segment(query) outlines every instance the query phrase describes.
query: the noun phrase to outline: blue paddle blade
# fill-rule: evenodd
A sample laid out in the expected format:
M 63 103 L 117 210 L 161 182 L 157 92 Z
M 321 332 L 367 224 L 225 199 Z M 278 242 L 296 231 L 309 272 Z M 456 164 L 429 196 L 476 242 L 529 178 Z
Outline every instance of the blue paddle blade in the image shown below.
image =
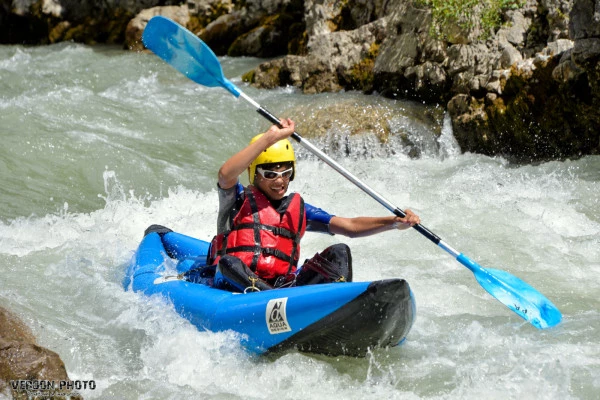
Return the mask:
M 212 50 L 199 38 L 187 29 L 167 18 L 160 16 L 155 16 L 148 23 L 143 33 L 142 39 L 145 46 L 170 65 L 195 82 L 208 87 L 223 87 L 238 98 L 241 92 L 236 86 L 224 77 L 220 63 Z
M 520 279 L 510 274 L 505 271 L 493 269 L 485 269 L 462 254 L 455 259 L 468 268 L 474 273 L 476 279 L 483 288 L 494 297 L 524 319 L 529 322 L 538 329 L 544 329 L 552 327 L 558 324 L 562 318 L 562 314 L 553 303 L 531 286 Z

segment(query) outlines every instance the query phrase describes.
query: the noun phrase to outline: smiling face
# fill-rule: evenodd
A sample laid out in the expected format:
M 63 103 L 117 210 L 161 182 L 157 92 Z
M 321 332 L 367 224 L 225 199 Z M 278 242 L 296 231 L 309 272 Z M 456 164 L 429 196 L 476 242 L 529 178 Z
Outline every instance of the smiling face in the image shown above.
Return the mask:
M 262 176 L 258 170 L 255 175 L 254 186 L 260 190 L 271 200 L 281 200 L 285 195 L 289 186 L 290 178 L 279 175 L 274 179 L 268 179 Z M 293 167 L 293 163 L 283 163 L 281 164 L 260 166 L 262 170 L 281 172 Z

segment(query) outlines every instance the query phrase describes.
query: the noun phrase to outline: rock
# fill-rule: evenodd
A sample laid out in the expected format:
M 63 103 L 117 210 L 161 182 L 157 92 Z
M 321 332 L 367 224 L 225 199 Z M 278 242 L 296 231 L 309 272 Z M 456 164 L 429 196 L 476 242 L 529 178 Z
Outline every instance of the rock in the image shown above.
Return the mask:
M 305 0 L 304 10 L 305 9 L 304 17 L 306 22 L 306 33 L 309 38 L 314 38 L 322 35 L 326 35 L 333 32 L 353 30 L 370 23 L 377 19 L 382 17 L 385 10 L 386 3 L 380 0 L 375 1 L 353 0 L 348 0 L 343 2 L 325 1 Z
M 584 38 L 597 29 L 599 18 L 595 23 L 592 17 L 596 2 L 580 0 L 583 4 L 574 3 L 571 15 L 571 27 L 581 38 L 575 41 L 565 38 L 570 6 L 569 1 L 549 0 L 538 4 L 547 15 L 546 21 L 528 5 L 521 11 L 506 12 L 506 16 L 511 22 L 508 26 L 500 29 L 495 40 L 487 43 L 487 48 L 474 49 L 468 45 L 455 45 L 448 48 L 447 70 L 453 82 L 450 93 L 465 93 L 453 97 L 448 103 L 448 111 L 452 118 L 454 134 L 462 150 L 492 155 L 501 154 L 514 161 L 525 162 L 600 153 L 599 125 L 600 113 L 594 109 L 598 103 L 598 73 L 594 74 L 599 61 L 596 37 Z M 500 53 L 499 58 L 488 45 L 495 42 Z M 484 70 L 493 61 L 494 70 Z M 474 72 L 479 67 L 482 73 Z M 583 26 L 594 26 L 591 30 Z
M 509 21 L 508 27 L 499 29 L 498 35 L 501 45 L 505 45 L 505 41 L 515 46 L 523 46 L 526 38 L 526 34 L 531 24 L 531 20 L 524 17 L 520 11 L 510 11 L 506 13 Z
M 446 66 L 448 62 L 448 45 L 430 36 L 429 29 L 431 22 L 431 16 L 426 9 L 415 8 L 411 2 L 403 2 L 391 11 L 389 15 L 384 39 L 373 69 L 374 89 L 385 96 L 392 97 L 396 96 L 414 98 L 431 102 L 444 102 L 445 93 L 450 89 L 451 81 L 450 74 Z
M 576 41 L 572 53 L 572 58 L 575 63 L 585 68 L 585 69 L 594 71 L 597 67 L 600 53 L 600 37 L 598 38 L 587 38 Z
M 588 81 L 589 81 L 588 88 L 580 88 L 583 89 L 588 89 L 592 97 L 591 101 L 598 107 L 600 107 L 600 38 L 586 38 L 584 39 L 577 40 L 571 54 L 571 60 L 575 66 L 584 71 Z M 592 112 L 595 118 L 599 119 L 597 109 Z M 598 131 L 598 125 L 589 127 Z
M 301 116 L 301 125 L 304 137 L 309 138 L 318 138 L 330 132 L 344 133 L 351 136 L 367 133 L 373 133 L 381 143 L 388 141 L 391 133 L 391 130 L 389 122 L 393 116 L 392 110 L 383 106 L 359 104 L 358 103 L 348 100 L 329 105 L 320 107 L 317 109 L 311 106 L 297 107 L 293 110 L 289 110 L 288 114 Z
M 249 82 L 260 88 L 271 88 L 289 85 L 299 87 L 306 93 L 336 92 L 342 89 L 330 65 L 314 57 L 286 56 L 286 57 L 263 63 L 250 74 L 244 75 L 244 80 Z
M 556 56 L 561 54 L 573 48 L 575 43 L 571 40 L 565 39 L 560 39 L 553 42 L 549 42 L 545 48 L 543 49 L 541 53 L 550 56 Z
M 514 65 L 523 60 L 521 53 L 513 46 L 511 44 L 507 44 L 502 53 L 499 59 L 498 68 L 501 69 L 505 69 L 509 68 Z
M 571 17 L 569 23 L 569 30 L 571 39 L 576 40 L 594 37 L 600 37 L 600 6 L 597 0 L 578 0 L 573 2 L 573 6 L 571 12 Z
M 590 108 L 589 104 L 597 104 L 599 80 L 597 50 L 599 12 L 596 0 L 528 0 L 518 9 L 506 9 L 502 15 L 503 25 L 486 40 L 482 40 L 483 26 L 477 17 L 483 10 L 481 5 L 474 6 L 472 29 L 466 30 L 457 25 L 448 25 L 444 41 L 431 36 L 432 17 L 430 11 L 411 1 L 393 0 L 368 4 L 358 1 L 339 2 L 307 0 L 305 8 L 306 34 L 308 38 L 307 53 L 305 57 L 290 56 L 264 63 L 243 78 L 256 86 L 266 88 L 288 85 L 299 87 L 306 93 L 347 89 L 378 92 L 387 97 L 415 98 L 422 101 L 446 104 L 453 121 L 453 130 L 462 149 L 491 155 L 502 154 L 520 162 L 598 152 L 598 109 Z M 258 48 L 245 45 L 246 52 L 257 52 Z M 577 118 L 584 111 L 590 118 Z M 582 129 L 587 133 L 581 136 L 574 134 Z M 568 28 L 577 33 L 570 37 Z M 581 104 L 573 103 L 573 99 L 582 100 Z
M 258 88 L 270 88 L 277 86 L 293 85 L 302 89 L 304 93 L 316 93 L 342 90 L 342 82 L 346 83 L 353 89 L 359 86 L 361 90 L 372 83 L 361 75 L 366 74 L 370 75 L 378 49 L 377 41 L 385 25 L 384 21 L 377 21 L 352 31 L 341 31 L 326 35 L 321 35 L 313 39 L 309 45 L 311 50 L 310 55 L 306 57 L 290 56 L 261 64 L 253 73 L 244 78 Z
M 54 0 L 45 0 L 42 4 L 42 13 L 49 15 L 53 17 L 58 18 L 63 14 L 63 8 L 60 3 Z
M 264 17 L 257 27 L 235 38 L 227 50 L 228 56 L 238 56 L 271 57 L 287 53 L 290 40 L 289 27 L 293 26 L 294 21 L 289 14 L 275 14 L 275 15 Z M 206 37 L 206 32 L 200 36 Z
M 305 44 L 302 37 L 305 28 L 302 3 L 298 1 L 276 0 L 253 0 L 245 3 L 227 14 L 223 14 L 206 25 L 198 34 L 211 48 L 218 55 L 270 57 L 286 54 L 299 54 L 304 52 Z
M 132 19 L 130 21 L 127 26 L 125 34 L 125 44 L 126 48 L 136 51 L 143 51 L 145 48 L 142 42 L 142 34 L 149 20 L 153 17 L 159 15 L 169 18 L 182 25 L 185 26 L 190 22 L 190 16 L 188 6 L 185 4 L 180 6 L 175 6 L 155 7 L 143 10 Z
M 74 41 L 88 44 L 105 43 L 122 45 L 125 40 L 125 33 L 128 22 L 141 10 L 160 4 L 169 5 L 175 1 L 144 0 L 75 1 L 71 0 L 21 0 L 12 2 L 14 7 L 0 7 L 0 40 L 5 43 L 44 44 L 66 41 Z
M 216 19 L 220 15 L 230 13 L 234 10 L 234 5 L 231 0 L 188 0 L 187 4 L 191 17 L 205 16 L 210 18 L 212 20 Z
M 599 68 L 600 0 L 525 0 L 513 8 L 505 1 L 498 27 L 492 29 L 484 23 L 485 3 L 477 3 L 456 21 L 449 19 L 442 29 L 434 24 L 431 8 L 410 0 L 304 0 L 248 0 L 240 3 L 229 0 L 187 0 L 193 10 L 186 16 L 184 11 L 172 17 L 200 36 L 218 55 L 270 57 L 284 57 L 266 62 L 243 76 L 245 80 L 262 89 L 293 84 L 307 94 L 327 91 L 354 90 L 445 105 L 452 110 L 453 129 L 463 151 L 481 151 L 487 154 L 509 154 L 522 161 L 600 153 L 600 73 Z M 172 1 L 132 0 L 88 1 L 82 3 L 69 0 L 22 0 L 0 6 L 0 39 L 21 43 L 49 43 L 65 40 L 114 43 L 124 40 L 125 21 L 143 8 L 172 4 Z M 139 50 L 141 30 L 154 11 L 145 11 L 127 26 L 127 47 Z M 463 94 L 470 98 L 468 110 L 457 104 Z
M 449 101 L 448 106 L 448 111 L 451 116 L 459 116 L 468 112 L 470 108 L 471 96 L 464 94 L 460 94 L 455 96 Z
M 441 133 L 443 109 L 426 109 L 421 106 L 409 107 L 391 102 L 344 100 L 316 108 L 311 105 L 297 106 L 292 109 L 286 110 L 285 114 L 299 116 L 298 130 L 320 148 L 325 148 L 327 153 L 335 157 L 370 158 L 387 156 L 401 153 L 413 157 L 419 157 L 425 152 L 430 155 L 439 150 L 438 139 Z M 299 157 L 313 157 L 310 153 L 299 149 Z
M 570 57 L 565 60 L 560 62 L 558 66 L 553 70 L 552 74 L 552 78 L 557 82 L 566 84 L 574 81 L 583 75 L 584 71 L 578 67 L 576 63 L 572 61 Z
M 491 136 L 488 128 L 489 120 L 488 116 L 484 109 L 482 104 L 477 103 L 474 99 L 466 95 L 458 95 L 449 101 L 448 111 L 453 120 L 453 125 L 456 126 L 454 135 L 460 146 L 464 146 L 474 152 L 488 154 L 490 148 L 497 146 L 497 141 L 495 137 Z M 463 111 L 468 110 L 468 112 Z
M 215 20 L 211 22 L 202 30 L 199 33 L 200 38 L 205 41 L 214 52 L 218 55 L 226 55 L 231 44 L 240 36 L 252 29 L 256 27 L 259 21 L 259 17 L 255 16 L 250 18 L 246 17 L 243 12 L 235 11 L 229 14 L 225 14 L 220 16 Z
M 60 381 L 69 380 L 64 364 L 58 355 L 54 352 L 37 345 L 34 337 L 30 329 L 16 316 L 0 306 L 0 393 L 12 393 L 12 397 L 16 399 L 24 399 L 29 398 L 27 392 L 13 389 L 9 381 L 20 380 L 49 381 Z M 59 393 L 46 392 L 50 396 L 44 396 L 45 399 L 64 399 L 67 394 L 72 399 L 82 399 L 76 392 L 63 390 Z

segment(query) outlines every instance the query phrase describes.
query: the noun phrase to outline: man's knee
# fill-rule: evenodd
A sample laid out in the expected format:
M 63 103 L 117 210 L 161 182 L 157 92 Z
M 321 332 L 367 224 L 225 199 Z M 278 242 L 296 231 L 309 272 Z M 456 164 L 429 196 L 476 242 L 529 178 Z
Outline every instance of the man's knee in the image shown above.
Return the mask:
M 307 259 L 298 274 L 296 281 L 297 286 L 311 284 L 338 282 L 348 282 L 352 281 L 352 264 L 351 249 L 345 244 L 341 243 L 330 246 L 321 252 L 316 254 L 311 259 Z

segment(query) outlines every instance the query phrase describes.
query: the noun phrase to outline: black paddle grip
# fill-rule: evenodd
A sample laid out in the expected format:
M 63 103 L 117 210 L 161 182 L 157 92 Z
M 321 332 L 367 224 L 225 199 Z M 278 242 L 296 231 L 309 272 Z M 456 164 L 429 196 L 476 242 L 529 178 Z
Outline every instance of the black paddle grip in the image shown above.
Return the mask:
M 257 111 L 258 113 L 274 124 L 280 127 L 281 129 L 280 119 L 264 108 L 260 107 Z
M 280 119 L 266 109 L 261 106 L 257 111 L 258 113 L 271 122 L 281 128 Z M 294 132 L 291 136 L 291 138 L 298 142 L 301 142 L 302 138 L 298 133 Z
M 418 224 L 413 226 L 413 228 L 437 245 L 442 240 L 439 237 L 420 224 Z M 402 218 L 406 216 L 406 213 L 402 210 L 398 208 L 397 208 L 392 212 L 397 216 L 398 216 Z

